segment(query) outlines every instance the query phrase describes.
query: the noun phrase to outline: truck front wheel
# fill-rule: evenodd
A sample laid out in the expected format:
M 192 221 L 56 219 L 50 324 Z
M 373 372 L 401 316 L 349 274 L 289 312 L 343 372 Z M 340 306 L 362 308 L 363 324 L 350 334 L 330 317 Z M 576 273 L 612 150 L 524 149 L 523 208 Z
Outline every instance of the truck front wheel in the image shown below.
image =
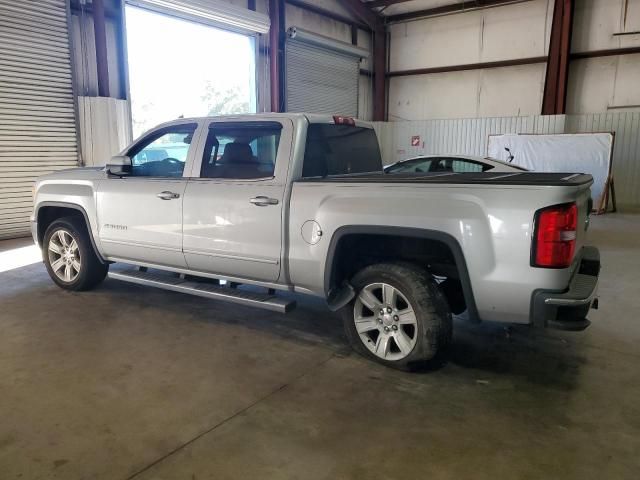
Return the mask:
M 43 259 L 48 272 L 53 281 L 63 289 L 77 291 L 91 289 L 104 280 L 108 270 L 108 266 L 100 262 L 93 248 L 87 229 L 82 221 L 74 217 L 65 217 L 52 222 L 46 230 L 43 241 Z
M 403 263 L 382 263 L 365 267 L 352 278 L 351 283 L 357 293 L 355 298 L 341 310 L 347 337 L 354 349 L 363 355 L 387 366 L 404 370 L 408 370 L 425 364 L 445 351 L 451 342 L 452 332 L 452 317 L 446 300 L 430 274 L 417 266 Z

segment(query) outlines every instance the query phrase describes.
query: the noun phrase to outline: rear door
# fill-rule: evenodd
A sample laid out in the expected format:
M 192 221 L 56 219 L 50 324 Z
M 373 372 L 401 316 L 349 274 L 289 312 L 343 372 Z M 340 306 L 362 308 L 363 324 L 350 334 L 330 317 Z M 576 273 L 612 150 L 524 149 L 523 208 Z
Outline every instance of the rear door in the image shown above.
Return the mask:
M 149 133 L 129 149 L 127 154 L 132 160 L 132 173 L 122 178 L 110 177 L 100 182 L 97 194 L 97 206 L 100 240 L 106 257 L 174 267 L 185 268 L 186 264 L 182 249 L 182 209 L 187 180 L 186 173 L 190 170 L 193 151 L 192 142 L 197 132 L 198 123 L 185 123 L 168 126 Z
M 208 272 L 230 277 L 251 279 L 274 283 L 280 276 L 283 232 L 283 206 L 287 174 L 291 153 L 294 123 L 288 119 L 272 119 L 246 121 L 238 120 L 213 121 L 206 125 L 192 175 L 187 185 L 184 198 L 183 249 L 188 267 L 193 270 Z

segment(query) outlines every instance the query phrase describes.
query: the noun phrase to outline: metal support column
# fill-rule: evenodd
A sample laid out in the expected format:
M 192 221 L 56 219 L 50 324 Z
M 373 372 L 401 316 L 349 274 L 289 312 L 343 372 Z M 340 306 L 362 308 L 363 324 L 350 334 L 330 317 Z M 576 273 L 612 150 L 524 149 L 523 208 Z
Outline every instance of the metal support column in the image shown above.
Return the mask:
M 105 9 L 103 0 L 93 0 L 93 15 L 97 69 L 98 91 L 98 95 L 102 97 L 110 97 L 109 86 L 109 81 L 106 32 L 105 23 Z
M 280 52 L 281 48 L 282 30 L 283 4 L 281 0 L 269 0 L 269 16 L 270 20 L 269 41 L 270 82 L 271 112 L 282 112 L 281 97 L 282 86 L 281 83 L 282 78 L 281 71 L 283 67 L 281 61 L 281 56 Z
M 550 40 L 542 108 L 542 115 L 564 114 L 566 110 L 566 102 L 571 42 L 573 11 L 573 0 L 555 0 Z
M 386 121 L 386 74 L 387 42 L 385 26 L 379 25 L 375 30 L 374 35 L 373 50 L 374 84 L 373 95 L 374 93 L 373 118 L 374 121 Z

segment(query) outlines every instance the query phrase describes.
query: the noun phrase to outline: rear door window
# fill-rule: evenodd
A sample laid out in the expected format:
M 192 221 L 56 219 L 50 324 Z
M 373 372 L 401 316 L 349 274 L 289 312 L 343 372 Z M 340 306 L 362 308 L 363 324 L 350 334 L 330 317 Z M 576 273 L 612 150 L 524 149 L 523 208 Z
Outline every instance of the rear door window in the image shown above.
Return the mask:
M 336 175 L 382 172 L 382 160 L 376 135 L 374 129 L 348 125 L 326 124 L 310 124 L 308 128 L 302 177 L 322 177 Z
M 251 179 L 266 178 L 273 177 L 282 127 L 280 123 L 272 122 L 232 123 L 214 123 L 209 129 L 204 151 L 204 155 L 200 174 L 200 178 Z

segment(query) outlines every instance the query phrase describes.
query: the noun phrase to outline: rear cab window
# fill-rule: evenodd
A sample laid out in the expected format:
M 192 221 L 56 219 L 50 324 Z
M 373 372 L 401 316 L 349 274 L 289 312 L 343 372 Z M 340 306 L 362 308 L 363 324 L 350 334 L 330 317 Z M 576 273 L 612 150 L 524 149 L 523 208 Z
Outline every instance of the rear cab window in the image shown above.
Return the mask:
M 308 127 L 302 175 L 303 178 L 370 173 L 381 173 L 383 168 L 380 150 L 375 131 L 371 128 L 361 127 L 345 124 L 310 123 Z

